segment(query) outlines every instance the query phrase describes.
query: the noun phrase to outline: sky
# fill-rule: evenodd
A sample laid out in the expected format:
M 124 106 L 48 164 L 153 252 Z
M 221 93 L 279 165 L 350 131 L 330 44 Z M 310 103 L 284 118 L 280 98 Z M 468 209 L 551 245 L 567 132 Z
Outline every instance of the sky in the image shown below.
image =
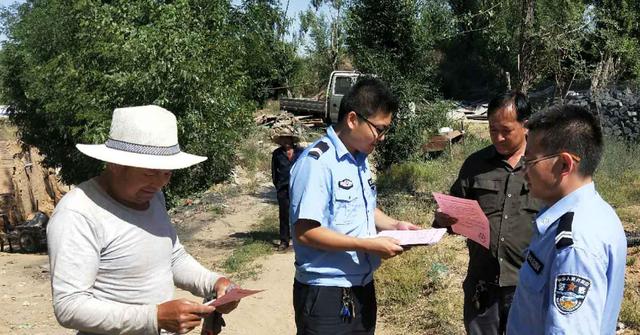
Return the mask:
M 9 5 L 13 4 L 13 3 L 17 1 L 14 0 L 0 0 L 0 6 L 4 6 L 2 7 Z M 24 1 L 20 1 L 18 2 L 22 2 Z

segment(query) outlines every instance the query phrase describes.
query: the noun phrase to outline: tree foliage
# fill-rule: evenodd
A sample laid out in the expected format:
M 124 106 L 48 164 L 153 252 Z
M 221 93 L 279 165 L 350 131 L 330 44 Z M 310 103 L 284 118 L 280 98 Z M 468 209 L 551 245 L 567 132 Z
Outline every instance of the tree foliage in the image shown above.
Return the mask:
M 591 39 L 586 43 L 588 52 L 591 58 L 591 91 L 597 92 L 608 85 L 620 79 L 640 79 L 640 0 L 628 0 L 616 1 L 604 0 L 602 1 L 594 1 L 590 7 L 591 29 Z
M 299 14 L 300 25 L 296 38 L 301 50 L 300 60 L 301 65 L 294 84 L 296 93 L 304 95 L 312 95 L 317 93 L 327 86 L 331 71 L 349 69 L 344 40 L 345 39 L 344 26 L 346 3 L 342 0 L 313 0 L 306 11 Z
M 246 74 L 248 78 L 245 96 L 250 99 L 262 104 L 266 99 L 276 97 L 281 93 L 286 91 L 290 80 L 298 70 L 299 64 L 296 60 L 296 54 L 295 45 L 286 41 L 284 38 L 291 21 L 286 17 L 277 0 L 245 0 L 238 9 L 232 9 L 231 18 L 241 42 L 241 46 L 236 55 L 241 63 L 240 67 Z
M 309 9 L 300 15 L 300 27 L 292 41 L 285 38 L 292 24 L 278 0 L 245 0 L 241 1 L 217 0 L 131 1 L 107 0 L 29 0 L 2 13 L 3 30 L 7 37 L 0 52 L 0 91 L 15 112 L 12 116 L 26 144 L 37 146 L 46 156 L 45 164 L 61 168 L 64 181 L 74 184 L 97 173 L 101 163 L 83 157 L 74 148 L 75 143 L 101 143 L 106 139 L 112 110 L 117 107 L 156 103 L 174 112 L 178 117 L 183 150 L 210 157 L 206 163 L 175 174 L 168 192 L 181 196 L 225 179 L 234 163 L 234 149 L 249 127 L 254 107 L 295 87 L 297 93 L 314 94 L 327 83 L 330 71 L 347 67 L 383 78 L 401 99 L 401 111 L 384 146 L 378 151 L 380 168 L 416 156 L 427 135 L 446 123 L 447 104 L 436 103 L 440 98 L 483 99 L 510 86 L 527 90 L 555 83 L 556 95 L 562 97 L 578 82 L 590 82 L 593 93 L 618 80 L 640 79 L 640 0 L 379 0 L 311 0 Z
M 226 1 L 217 0 L 137 1 L 95 1 L 29 0 L 3 14 L 7 37 L 0 54 L 2 93 L 15 112 L 12 116 L 25 143 L 39 148 L 45 154 L 47 166 L 61 167 L 62 178 L 69 183 L 77 183 L 96 174 L 101 163 L 83 156 L 73 147 L 77 143 L 103 143 L 107 137 L 112 109 L 124 106 L 156 104 L 171 110 L 177 116 L 182 150 L 209 157 L 207 161 L 192 168 L 176 172 L 168 189 L 170 195 L 184 195 L 204 188 L 227 177 L 234 163 L 234 148 L 250 124 L 254 104 L 250 98 L 261 99 L 260 88 L 282 80 L 289 64 L 277 48 L 269 56 L 257 57 L 272 50 L 265 47 L 267 34 L 276 41 L 280 31 L 278 13 L 268 2 L 246 2 L 242 16 Z
M 379 168 L 387 168 L 390 164 L 414 157 L 419 151 L 420 145 L 424 143 L 425 135 L 436 129 L 442 122 L 445 111 L 439 108 L 427 108 L 428 103 L 439 96 L 438 55 L 435 45 L 450 32 L 446 23 L 446 5 L 443 1 L 424 2 L 411 0 L 392 0 L 380 1 L 362 0 L 352 2 L 347 17 L 347 43 L 349 52 L 357 69 L 362 72 L 378 76 L 388 83 L 401 100 L 401 109 L 399 115 L 394 119 L 392 131 L 388 134 L 387 139 L 377 152 Z M 408 106 L 417 106 L 414 111 Z
M 457 34 L 443 46 L 446 55 L 443 64 L 444 89 L 446 95 L 457 97 L 468 95 L 470 91 L 477 90 L 481 96 L 506 89 L 508 72 L 513 87 L 526 91 L 542 84 L 552 83 L 556 84 L 556 95 L 562 97 L 575 82 L 595 80 L 591 87 L 601 86 L 620 78 L 638 78 L 638 20 L 640 2 L 636 0 L 614 1 L 594 1 L 572 0 L 563 1 L 543 0 L 473 1 L 451 0 L 450 4 L 457 23 Z M 469 81 L 459 81 L 463 77 L 469 77 Z

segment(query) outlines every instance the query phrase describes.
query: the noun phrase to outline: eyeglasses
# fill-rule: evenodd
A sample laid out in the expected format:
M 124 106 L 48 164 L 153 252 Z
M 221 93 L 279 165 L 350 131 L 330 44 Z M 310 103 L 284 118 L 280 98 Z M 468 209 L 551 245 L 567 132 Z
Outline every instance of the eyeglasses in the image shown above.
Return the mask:
M 374 124 L 361 114 L 357 112 L 353 112 L 360 118 L 366 122 L 367 124 L 375 129 L 376 137 L 378 140 L 389 132 L 391 128 L 390 126 L 384 127 L 379 126 Z
M 578 156 L 572 153 L 566 152 L 559 152 L 561 153 L 557 153 L 543 156 L 538 158 L 532 159 L 525 159 L 523 160 L 523 164 L 525 168 L 530 168 L 537 163 L 541 161 L 560 156 L 562 153 L 566 153 L 570 155 L 575 162 L 580 162 L 581 158 Z

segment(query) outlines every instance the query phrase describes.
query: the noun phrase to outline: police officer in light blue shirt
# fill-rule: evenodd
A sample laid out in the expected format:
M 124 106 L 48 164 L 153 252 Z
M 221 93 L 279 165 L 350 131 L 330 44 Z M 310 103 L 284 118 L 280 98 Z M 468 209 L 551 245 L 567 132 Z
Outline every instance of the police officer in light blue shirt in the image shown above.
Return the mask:
M 384 137 L 398 108 L 398 102 L 383 82 L 374 78 L 365 78 L 359 80 L 343 98 L 340 108 L 338 124 L 327 129 L 327 135 L 311 145 L 302 153 L 292 169 L 290 183 L 290 211 L 296 271 L 293 296 L 297 334 L 375 334 L 376 304 L 373 274 L 380 264 L 380 258 L 389 258 L 402 253 L 403 249 L 395 239 L 375 236 L 379 230 L 398 229 L 418 229 L 413 224 L 392 219 L 376 208 L 376 189 L 366 157 Z
M 535 229 L 534 236 L 526 254 L 526 261 L 520 270 L 519 281 L 508 319 L 507 334 L 615 334 L 617 321 L 623 295 L 626 254 L 626 240 L 621 223 L 613 209 L 596 192 L 592 177 L 601 157 L 603 146 L 602 132 L 597 119 L 586 110 L 573 106 L 561 106 L 533 116 L 528 122 L 529 136 L 525 157 L 525 176 L 532 194 L 547 204 L 534 221 Z

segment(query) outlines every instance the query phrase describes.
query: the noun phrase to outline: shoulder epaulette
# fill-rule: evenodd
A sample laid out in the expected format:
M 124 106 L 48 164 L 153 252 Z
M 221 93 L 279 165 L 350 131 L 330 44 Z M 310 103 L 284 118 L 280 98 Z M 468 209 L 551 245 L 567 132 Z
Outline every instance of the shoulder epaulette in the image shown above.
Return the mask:
M 572 229 L 572 224 L 574 213 L 572 212 L 568 212 L 560 217 L 556 232 L 555 243 L 556 249 L 561 249 L 565 247 L 571 246 L 573 244 Z
M 309 151 L 308 155 L 313 157 L 317 159 L 325 152 L 329 149 L 329 145 L 325 142 L 324 141 L 320 141 L 311 149 Z

